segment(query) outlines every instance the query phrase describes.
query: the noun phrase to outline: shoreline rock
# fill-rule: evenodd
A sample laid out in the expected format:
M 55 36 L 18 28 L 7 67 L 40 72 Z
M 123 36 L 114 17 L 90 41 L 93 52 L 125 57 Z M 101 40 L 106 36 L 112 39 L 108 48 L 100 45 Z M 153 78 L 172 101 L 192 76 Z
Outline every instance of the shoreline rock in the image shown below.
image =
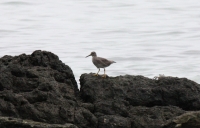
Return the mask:
M 69 123 L 67 123 L 62 125 L 60 124 L 49 124 L 40 122 L 36 122 L 31 120 L 24 120 L 16 118 L 5 117 L 1 117 L 0 115 L 0 127 L 3 128 L 79 128 L 74 125 Z
M 84 101 L 92 103 L 98 102 L 103 99 L 108 101 L 109 100 L 116 100 L 124 105 L 139 106 L 153 107 L 154 106 L 176 106 L 181 108 L 187 111 L 196 110 L 200 110 L 200 85 L 192 81 L 185 78 L 169 77 L 164 78 L 157 80 L 151 79 L 141 76 L 133 76 L 129 75 L 114 77 L 110 77 L 106 79 L 101 79 L 101 77 L 93 77 L 92 74 L 82 74 L 80 80 L 81 87 L 80 90 L 81 96 Z
M 81 89 L 79 91 L 77 85 L 73 72 L 70 67 L 61 62 L 56 55 L 50 52 L 37 50 L 30 55 L 22 54 L 18 56 L 5 56 L 0 59 L 0 127 L 11 128 L 17 125 L 22 128 L 30 128 L 28 127 L 43 128 L 49 127 L 72 128 L 172 128 L 177 127 L 181 128 L 192 127 L 200 127 L 199 121 L 197 121 L 196 125 L 192 122 L 199 120 L 200 100 L 200 85 L 192 81 L 185 78 L 169 77 L 162 77 L 162 79 L 150 79 L 143 76 L 133 76 L 129 75 L 103 78 L 94 76 L 91 74 L 82 74 L 80 78 Z
M 58 57 L 54 54 L 50 52 L 37 50 L 30 55 L 20 54 L 22 55 L 11 57 L 13 56 L 5 56 L 0 59 L 0 116 L 4 116 L 30 120 L 46 123 L 53 124 L 62 124 L 69 123 L 76 124 L 77 127 L 90 125 L 91 121 L 85 118 L 83 114 L 92 115 L 90 111 L 82 107 L 80 107 L 78 98 L 79 92 L 73 73 L 70 67 L 61 62 Z M 82 120 L 78 120 L 77 117 L 82 118 Z

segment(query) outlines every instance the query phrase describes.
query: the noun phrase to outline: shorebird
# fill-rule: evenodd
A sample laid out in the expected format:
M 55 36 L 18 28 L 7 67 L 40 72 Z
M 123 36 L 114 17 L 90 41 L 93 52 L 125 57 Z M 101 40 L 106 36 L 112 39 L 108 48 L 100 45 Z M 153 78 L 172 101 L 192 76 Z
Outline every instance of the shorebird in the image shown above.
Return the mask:
M 97 57 L 97 56 L 96 52 L 91 52 L 91 54 L 85 57 L 93 56 L 92 57 L 92 61 L 95 66 L 99 69 L 97 73 L 93 75 L 98 76 L 98 74 L 100 70 L 100 68 L 104 68 L 104 75 L 101 77 L 106 78 L 105 69 L 105 68 L 109 66 L 113 63 L 117 63 L 115 61 L 109 60 L 106 59 L 101 57 Z

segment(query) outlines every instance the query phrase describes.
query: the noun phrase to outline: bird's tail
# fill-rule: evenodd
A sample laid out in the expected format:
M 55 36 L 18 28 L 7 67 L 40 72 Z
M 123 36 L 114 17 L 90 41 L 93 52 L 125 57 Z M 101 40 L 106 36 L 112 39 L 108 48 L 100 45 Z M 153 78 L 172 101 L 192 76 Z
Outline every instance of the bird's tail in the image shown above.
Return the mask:
M 112 63 L 117 63 L 114 61 L 112 61 Z

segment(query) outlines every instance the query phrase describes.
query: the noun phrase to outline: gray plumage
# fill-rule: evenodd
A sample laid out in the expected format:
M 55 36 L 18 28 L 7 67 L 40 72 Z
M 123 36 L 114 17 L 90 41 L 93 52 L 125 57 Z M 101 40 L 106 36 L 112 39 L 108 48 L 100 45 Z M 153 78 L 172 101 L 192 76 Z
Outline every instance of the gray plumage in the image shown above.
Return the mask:
M 96 52 L 91 52 L 91 54 L 85 57 L 92 56 L 92 61 L 93 63 L 99 70 L 97 73 L 97 74 L 94 74 L 98 76 L 99 71 L 100 71 L 100 68 L 104 68 L 104 73 L 103 77 L 106 77 L 105 72 L 105 68 L 109 66 L 113 63 L 117 63 L 115 61 L 109 60 L 101 57 L 97 57 L 97 56 Z

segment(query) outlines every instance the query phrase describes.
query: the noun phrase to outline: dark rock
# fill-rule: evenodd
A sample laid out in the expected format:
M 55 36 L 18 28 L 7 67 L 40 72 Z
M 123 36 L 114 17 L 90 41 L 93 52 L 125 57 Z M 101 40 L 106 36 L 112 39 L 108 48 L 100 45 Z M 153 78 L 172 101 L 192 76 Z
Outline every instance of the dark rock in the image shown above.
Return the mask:
M 99 124 L 98 128 L 131 128 L 131 122 L 129 118 L 125 118 L 120 116 L 110 115 L 107 115 L 99 117 Z
M 16 118 L 0 117 L 0 127 L 3 128 L 78 128 L 78 127 L 72 124 L 68 123 L 62 125 L 58 124 L 50 124 L 39 122 L 37 122 L 29 120 L 24 120 Z
M 171 121 L 168 122 L 170 123 L 168 123 L 162 128 L 176 128 L 174 127 L 179 128 L 200 128 L 200 111 L 197 111 L 193 112 L 187 112 L 181 115 L 176 117 Z
M 95 122 L 95 117 L 90 111 L 79 105 L 78 96 L 79 91 L 72 71 L 69 66 L 66 65 L 59 60 L 58 56 L 50 52 L 42 51 L 38 50 L 29 55 L 22 54 L 22 55 L 11 57 L 13 56 L 5 56 L 0 59 L 0 116 L 7 116 L 11 118 L 15 117 L 16 118 L 26 119 L 48 123 L 55 124 L 59 124 L 72 123 L 76 125 L 75 122 L 80 127 L 90 127 L 92 128 L 97 125 L 97 118 Z M 5 125 L 5 127 L 17 127 L 17 125 Z M 75 117 L 82 117 L 82 120 L 79 120 Z M 86 114 L 90 116 L 90 118 L 86 118 Z M 19 127 L 25 127 L 25 125 L 21 126 L 19 123 Z
M 162 128 L 164 124 L 166 124 L 168 121 L 169 120 L 184 113 L 185 111 L 177 107 L 171 106 L 160 106 L 148 107 L 138 106 L 136 107 L 131 107 L 129 111 L 129 117 L 131 118 L 132 126 L 132 127 L 139 128 Z
M 94 110 L 93 112 L 96 117 L 98 117 L 99 123 L 99 127 L 117 127 L 148 128 L 162 128 L 167 122 L 175 117 L 180 115 L 184 113 L 189 110 L 200 110 L 199 98 L 200 100 L 200 85 L 196 83 L 185 78 L 178 78 L 168 77 L 156 80 L 147 78 L 142 76 L 130 76 L 130 75 L 114 77 L 109 77 L 105 79 L 100 77 L 96 77 L 91 74 L 83 74 L 80 79 L 81 88 L 80 89 L 81 97 L 85 103 L 90 103 L 94 104 Z M 118 124 L 115 122 L 127 122 L 124 124 Z M 104 117 L 109 117 L 105 122 L 103 119 Z M 118 120 L 118 116 L 122 120 L 120 121 Z M 112 124 L 117 124 L 115 126 Z M 129 124 L 130 121 L 131 127 Z
M 79 91 L 72 71 L 70 67 L 61 62 L 57 56 L 51 52 L 41 51 L 37 50 L 30 55 L 23 54 L 18 56 L 5 56 L 0 59 L 0 127 L 3 128 L 59 128 L 172 128 L 176 127 L 185 128 L 191 127 L 196 128 L 200 127 L 199 118 L 199 114 L 198 110 L 200 109 L 200 85 L 185 78 L 169 77 L 163 77 L 156 80 L 147 78 L 142 76 L 132 76 L 128 75 L 115 77 L 109 77 L 105 78 L 93 76 L 92 74 L 82 74 L 80 80 L 81 87 Z
M 81 107 L 85 107 L 84 108 L 89 110 L 89 111 L 93 113 L 94 111 L 94 105 L 90 103 L 81 103 Z
M 81 91 L 81 96 L 85 102 L 93 103 L 102 102 L 106 105 L 107 104 L 112 104 L 109 102 L 116 102 L 119 104 L 126 106 L 144 106 L 148 107 L 159 106 L 168 106 L 170 105 L 179 107 L 185 110 L 200 110 L 200 85 L 196 83 L 185 78 L 179 78 L 167 77 L 159 80 L 155 80 L 151 79 L 141 76 L 133 76 L 127 75 L 125 76 L 111 77 L 104 79 L 100 77 L 95 77 L 90 74 L 83 74 L 80 79 L 81 88 L 80 93 Z
M 92 128 L 96 128 L 98 123 L 98 121 L 96 117 L 88 110 L 83 108 L 77 108 L 75 111 L 75 123 L 78 127 L 89 128 L 92 126 Z

